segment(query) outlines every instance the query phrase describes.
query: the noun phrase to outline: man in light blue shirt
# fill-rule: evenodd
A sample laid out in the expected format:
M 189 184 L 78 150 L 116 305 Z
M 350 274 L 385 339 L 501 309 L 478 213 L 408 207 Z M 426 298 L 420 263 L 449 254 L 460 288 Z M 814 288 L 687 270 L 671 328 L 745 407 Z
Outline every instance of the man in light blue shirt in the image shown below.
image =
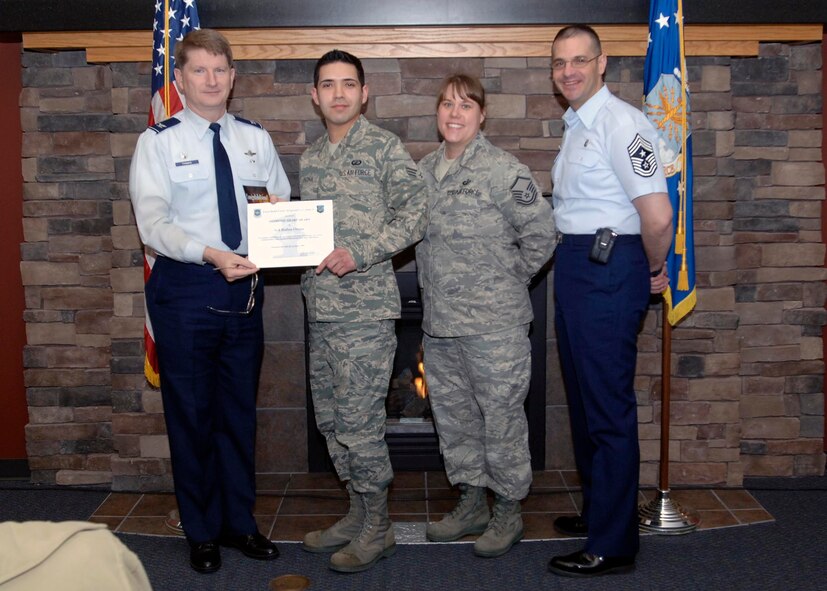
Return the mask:
M 575 457 L 583 488 L 583 514 L 557 518 L 555 528 L 565 534 L 588 536 L 584 549 L 566 556 L 554 556 L 548 569 L 558 575 L 584 577 L 633 569 L 638 546 L 637 502 L 639 463 L 636 398 L 634 388 L 638 329 L 646 311 L 650 293 L 660 293 L 666 286 L 665 258 L 672 239 L 672 213 L 665 180 L 655 149 L 655 130 L 642 113 L 611 94 L 602 79 L 607 62 L 597 35 L 589 26 L 575 25 L 560 30 L 552 45 L 553 82 L 570 105 L 563 118 L 566 124 L 562 145 L 552 169 L 554 217 L 557 230 L 562 233 L 554 264 L 555 320 L 562 371 L 568 399 Z
M 264 287 L 258 283 L 257 267 L 247 259 L 246 192 L 266 193 L 289 200 L 291 188 L 269 135 L 260 125 L 226 113 L 226 104 L 235 76 L 229 42 L 218 32 L 205 29 L 190 32 L 176 47 L 176 82 L 188 105 L 183 112 L 146 130 L 138 140 L 130 171 L 130 193 L 141 240 L 159 254 L 144 291 L 158 351 L 162 399 L 170 447 L 176 497 L 184 531 L 190 546 L 190 566 L 199 573 L 215 572 L 221 565 L 219 544 L 236 548 L 249 557 L 266 561 L 279 556 L 275 545 L 258 532 L 252 509 L 255 501 L 254 451 L 256 419 L 256 398 L 263 347 L 262 307 Z

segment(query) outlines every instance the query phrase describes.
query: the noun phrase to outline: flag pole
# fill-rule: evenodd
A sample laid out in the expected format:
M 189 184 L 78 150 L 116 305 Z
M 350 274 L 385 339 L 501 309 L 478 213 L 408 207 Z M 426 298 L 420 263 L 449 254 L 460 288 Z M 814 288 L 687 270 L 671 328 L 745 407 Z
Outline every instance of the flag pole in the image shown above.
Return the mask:
M 699 514 L 694 510 L 681 507 L 670 495 L 669 478 L 670 409 L 671 387 L 671 339 L 672 327 L 668 320 L 668 307 L 664 301 L 662 315 L 662 361 L 661 384 L 661 419 L 659 484 L 656 496 L 652 501 L 639 506 L 639 529 L 644 532 L 667 535 L 677 535 L 689 533 L 695 530 L 700 522 Z
M 700 522 L 699 514 L 693 510 L 682 507 L 670 497 L 669 476 L 669 462 L 671 387 L 671 350 L 672 328 L 669 318 L 669 307 L 666 301 L 662 299 L 662 352 L 661 375 L 661 420 L 659 485 L 657 494 L 651 502 L 639 506 L 639 530 L 656 534 L 675 535 L 690 533 L 696 529 Z M 679 214 L 674 247 L 677 254 L 682 254 L 681 269 L 669 270 L 679 275 L 678 289 L 688 289 L 687 283 L 685 231 L 686 176 L 688 169 L 687 155 L 688 115 L 686 88 L 687 78 L 684 45 L 682 1 L 678 0 L 676 19 L 679 35 L 679 54 L 681 82 L 681 91 L 680 104 L 683 110 L 682 125 L 681 177 L 682 181 L 679 185 Z

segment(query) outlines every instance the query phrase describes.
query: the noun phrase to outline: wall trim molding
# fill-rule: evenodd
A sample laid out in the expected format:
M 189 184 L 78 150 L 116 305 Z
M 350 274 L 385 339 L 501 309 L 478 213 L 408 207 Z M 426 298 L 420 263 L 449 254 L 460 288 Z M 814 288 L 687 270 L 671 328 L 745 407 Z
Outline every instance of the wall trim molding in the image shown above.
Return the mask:
M 507 57 L 548 57 L 551 41 L 561 26 L 531 26 L 306 28 L 302 29 L 222 29 L 231 42 L 235 58 L 241 60 L 294 59 L 315 59 L 330 49 L 337 48 L 349 51 L 362 58 Z M 820 25 L 777 25 L 687 25 L 685 35 L 687 56 L 756 56 L 760 42 L 822 42 L 824 28 Z M 23 34 L 24 50 L 61 50 L 84 49 L 89 63 L 151 61 L 152 32 L 145 31 L 49 32 L 28 32 Z M 607 54 L 613 56 L 645 56 L 648 34 L 646 25 L 599 25 L 594 27 L 600 36 Z

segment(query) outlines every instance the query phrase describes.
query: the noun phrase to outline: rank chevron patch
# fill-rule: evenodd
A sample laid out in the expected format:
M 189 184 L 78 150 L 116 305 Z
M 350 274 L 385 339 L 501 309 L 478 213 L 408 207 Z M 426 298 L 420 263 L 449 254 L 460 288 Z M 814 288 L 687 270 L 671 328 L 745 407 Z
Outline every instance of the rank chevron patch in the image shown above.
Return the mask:
M 635 173 L 643 177 L 651 177 L 657 169 L 657 161 L 655 157 L 652 144 L 645 139 L 640 134 L 636 134 L 636 136 L 627 148 L 632 166 Z

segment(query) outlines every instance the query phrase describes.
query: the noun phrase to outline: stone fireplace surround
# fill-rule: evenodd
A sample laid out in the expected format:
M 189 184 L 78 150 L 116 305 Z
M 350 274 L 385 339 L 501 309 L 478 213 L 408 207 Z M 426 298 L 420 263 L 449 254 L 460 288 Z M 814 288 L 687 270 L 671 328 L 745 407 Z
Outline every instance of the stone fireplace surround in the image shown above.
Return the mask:
M 824 278 L 820 214 L 823 197 L 821 43 L 763 42 L 752 57 L 695 56 L 688 59 L 693 98 L 698 307 L 673 334 L 671 471 L 673 483 L 739 485 L 744 475 L 799 475 L 824 473 L 822 326 L 824 322 Z M 170 489 L 171 479 L 159 392 L 147 387 L 141 375 L 143 308 L 139 244 L 126 189 L 129 160 L 149 102 L 149 63 L 90 64 L 84 51 L 23 52 L 21 113 L 23 127 L 24 225 L 21 266 L 26 295 L 27 346 L 24 359 L 30 422 L 26 432 L 29 461 L 34 481 L 65 484 L 110 483 L 115 490 Z M 371 93 L 367 117 L 401 136 L 417 160 L 435 147 L 434 92 L 443 75 L 458 69 L 481 77 L 490 93 L 486 135 L 528 165 L 548 192 L 548 171 L 562 136 L 562 107 L 551 89 L 548 57 L 419 58 L 365 59 Z M 297 273 L 266 272 L 266 350 L 259 397 L 258 468 L 261 473 L 306 471 L 308 427 L 303 316 Z M 271 132 L 295 188 L 299 153 L 323 131 L 308 95 L 313 60 L 241 60 L 230 110 L 260 121 Z M 656 483 L 659 439 L 660 307 L 654 305 L 642 327 L 637 380 L 644 485 Z M 546 324 L 546 469 L 572 468 L 565 403 L 557 365 L 551 312 Z M 611 57 L 606 80 L 612 90 L 633 104 L 641 98 L 642 56 Z

